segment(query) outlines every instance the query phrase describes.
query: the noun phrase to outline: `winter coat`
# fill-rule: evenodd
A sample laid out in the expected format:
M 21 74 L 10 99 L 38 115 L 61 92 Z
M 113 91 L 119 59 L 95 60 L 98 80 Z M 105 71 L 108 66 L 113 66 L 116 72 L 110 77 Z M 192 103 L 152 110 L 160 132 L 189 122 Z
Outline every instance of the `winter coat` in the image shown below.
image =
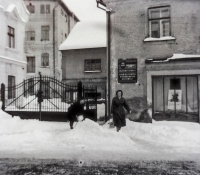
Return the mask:
M 69 121 L 77 121 L 77 116 L 82 115 L 84 110 L 84 104 L 80 104 L 80 102 L 76 102 L 74 103 L 68 108 L 68 112 L 67 116 Z
M 122 97 L 119 99 L 118 97 L 114 97 L 112 101 L 111 110 L 112 115 L 113 113 L 113 121 L 115 126 L 117 127 L 121 127 L 126 126 L 125 112 L 124 107 L 129 113 L 130 111 L 130 109 L 125 99 Z

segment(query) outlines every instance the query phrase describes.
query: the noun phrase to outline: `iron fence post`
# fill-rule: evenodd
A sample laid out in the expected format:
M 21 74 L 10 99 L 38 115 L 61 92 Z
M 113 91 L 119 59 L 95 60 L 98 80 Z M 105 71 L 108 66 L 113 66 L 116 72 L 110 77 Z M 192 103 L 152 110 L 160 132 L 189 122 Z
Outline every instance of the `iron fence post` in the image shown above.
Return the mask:
M 2 107 L 3 112 L 5 109 L 5 84 L 2 83 L 1 86 L 1 95 Z
M 42 88 L 42 76 L 40 71 L 39 73 L 40 77 L 40 81 L 39 92 L 41 92 Z M 40 121 L 42 121 L 41 110 L 41 99 L 39 102 L 39 109 L 40 117 Z
M 77 99 L 79 102 L 82 97 L 82 82 L 80 80 L 78 83 L 78 90 Z

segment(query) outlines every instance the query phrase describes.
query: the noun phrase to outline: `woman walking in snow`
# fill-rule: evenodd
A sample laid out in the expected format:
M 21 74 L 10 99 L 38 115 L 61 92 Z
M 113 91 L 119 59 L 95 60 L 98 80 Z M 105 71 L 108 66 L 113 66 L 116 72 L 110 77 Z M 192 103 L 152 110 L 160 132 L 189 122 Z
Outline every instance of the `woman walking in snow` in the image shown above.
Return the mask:
M 121 128 L 121 127 L 126 126 L 126 122 L 125 113 L 124 107 L 128 112 L 129 113 L 131 113 L 131 111 L 126 101 L 122 96 L 123 96 L 123 94 L 122 90 L 118 90 L 117 92 L 116 90 L 116 98 L 115 96 L 112 100 L 111 111 L 111 115 L 113 115 L 113 121 L 115 126 L 116 126 L 117 131 L 118 133 Z

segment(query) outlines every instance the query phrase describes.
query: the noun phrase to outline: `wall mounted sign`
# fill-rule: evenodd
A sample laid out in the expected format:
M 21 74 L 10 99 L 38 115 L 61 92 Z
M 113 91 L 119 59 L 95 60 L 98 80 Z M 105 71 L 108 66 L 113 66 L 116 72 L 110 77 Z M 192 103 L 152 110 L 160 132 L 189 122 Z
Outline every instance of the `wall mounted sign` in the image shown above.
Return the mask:
M 118 62 L 118 82 L 121 83 L 136 83 L 137 81 L 137 59 L 119 59 Z

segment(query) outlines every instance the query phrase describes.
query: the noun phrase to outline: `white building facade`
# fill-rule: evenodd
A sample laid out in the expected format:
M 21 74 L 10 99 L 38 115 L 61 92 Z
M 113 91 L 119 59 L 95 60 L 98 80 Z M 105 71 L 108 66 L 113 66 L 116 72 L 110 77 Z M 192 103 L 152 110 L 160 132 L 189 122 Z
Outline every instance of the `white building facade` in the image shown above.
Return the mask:
M 79 20 L 76 16 L 67 6 L 63 1 L 57 0 L 24 0 L 26 6 L 30 13 L 30 19 L 26 27 L 26 33 L 25 44 L 24 46 L 26 55 L 27 63 L 27 78 L 30 78 L 34 76 L 38 76 L 41 71 L 41 74 L 47 76 L 51 76 L 61 80 L 62 73 L 61 66 L 61 61 L 62 57 L 61 53 L 58 49 L 59 47 L 68 36 L 70 32 L 75 25 Z
M 25 6 L 23 0 L 8 0 L 4 1 L 0 1 L 0 19 L 1 23 L 0 28 L 0 63 L 0 84 L 4 83 L 6 87 L 7 86 L 13 86 L 13 85 L 21 83 L 26 76 L 26 69 L 27 65 L 26 58 L 24 52 L 24 46 L 25 28 L 27 21 L 28 23 L 29 17 L 29 13 Z

